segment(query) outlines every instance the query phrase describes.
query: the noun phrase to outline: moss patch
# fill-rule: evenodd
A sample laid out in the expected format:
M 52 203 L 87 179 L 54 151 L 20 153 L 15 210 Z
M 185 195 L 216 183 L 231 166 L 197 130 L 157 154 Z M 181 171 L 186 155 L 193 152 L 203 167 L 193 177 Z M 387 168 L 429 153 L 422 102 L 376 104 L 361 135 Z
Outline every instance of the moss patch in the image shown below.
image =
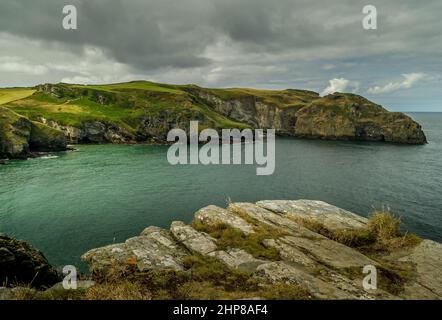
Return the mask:
M 255 226 L 255 233 L 246 235 L 241 231 L 237 230 L 226 224 L 220 223 L 211 225 L 203 224 L 199 220 L 194 220 L 192 224 L 193 228 L 201 232 L 207 233 L 214 238 L 217 239 L 217 245 L 220 250 L 226 250 L 230 248 L 237 248 L 242 249 L 249 253 L 257 259 L 264 259 L 273 261 L 277 261 L 281 259 L 278 250 L 274 248 L 268 248 L 263 245 L 263 240 L 273 238 L 277 238 L 286 235 L 285 233 L 274 230 L 268 230 L 261 226 L 259 230 Z

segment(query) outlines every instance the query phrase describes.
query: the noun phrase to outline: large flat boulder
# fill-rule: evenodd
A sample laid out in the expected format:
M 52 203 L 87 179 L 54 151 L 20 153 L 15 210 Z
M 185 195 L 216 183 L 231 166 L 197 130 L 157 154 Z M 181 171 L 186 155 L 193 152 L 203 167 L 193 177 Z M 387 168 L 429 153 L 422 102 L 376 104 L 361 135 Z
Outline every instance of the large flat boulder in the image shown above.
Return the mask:
M 324 265 L 336 268 L 362 267 L 368 265 L 378 265 L 378 263 L 356 250 L 334 241 L 326 238 L 313 240 L 308 238 L 291 236 L 286 236 L 279 239 L 279 241 L 288 245 L 299 249 L 303 252 L 308 252 L 309 256 L 314 258 L 314 260 Z
M 366 227 L 367 219 L 348 211 L 342 209 L 322 201 L 304 200 L 272 200 L 270 201 L 258 201 L 256 204 L 261 207 L 273 212 L 292 219 L 310 219 L 322 224 L 331 230 L 361 228 Z
M 288 232 L 288 233 L 316 238 L 324 238 L 323 236 L 311 231 L 292 220 L 288 218 L 278 214 L 254 204 L 250 203 L 232 203 L 228 206 L 228 210 L 234 214 L 244 215 L 261 223 L 279 230 Z
M 199 232 L 192 228 L 191 226 L 187 225 L 180 221 L 176 221 L 171 224 L 170 230 L 174 237 L 188 249 L 193 252 L 205 255 L 216 250 L 217 248 L 216 244 L 214 239 L 207 234 L 202 232 Z
M 227 210 L 214 205 L 210 205 L 197 211 L 195 215 L 195 219 L 206 225 L 225 224 L 233 228 L 241 231 L 246 235 L 254 233 L 253 226 L 239 216 L 232 214 Z
M 92 272 L 105 274 L 113 268 L 124 268 L 135 267 L 140 271 L 171 269 L 174 270 L 184 270 L 180 259 L 189 253 L 176 242 L 168 231 L 159 228 L 151 227 L 144 230 L 140 236 L 131 238 L 122 243 L 107 246 L 90 250 L 82 256 L 82 260 L 88 264 Z

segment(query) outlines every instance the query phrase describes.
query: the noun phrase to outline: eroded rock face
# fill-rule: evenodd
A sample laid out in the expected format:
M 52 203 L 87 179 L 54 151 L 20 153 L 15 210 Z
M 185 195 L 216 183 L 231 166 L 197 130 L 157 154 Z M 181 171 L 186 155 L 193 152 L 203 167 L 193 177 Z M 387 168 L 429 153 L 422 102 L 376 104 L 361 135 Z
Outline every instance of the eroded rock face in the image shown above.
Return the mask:
M 135 136 L 124 129 L 114 124 L 101 121 L 86 121 L 77 127 L 66 125 L 62 125 L 55 121 L 46 119 L 39 116 L 38 121 L 46 125 L 63 133 L 69 144 L 86 144 L 90 143 L 94 144 L 111 143 L 117 144 L 120 143 L 130 143 L 135 141 Z
M 128 240 L 124 243 L 91 250 L 82 257 L 92 270 L 101 272 L 109 268 L 133 266 L 142 271 L 171 269 L 177 271 L 186 271 L 182 261 L 184 257 L 195 254 L 210 257 L 220 261 L 228 268 L 240 270 L 265 283 L 289 283 L 301 286 L 308 290 L 314 297 L 322 299 L 442 299 L 442 294 L 439 274 L 442 267 L 442 245 L 431 241 L 424 241 L 412 250 L 403 252 L 398 257 L 389 257 L 389 262 L 406 264 L 414 270 L 415 274 L 404 286 L 404 290 L 399 294 L 392 294 L 380 289 L 366 291 L 362 284 L 364 266 L 371 265 L 381 267 L 380 262 L 360 252 L 303 227 L 297 223 L 295 218 L 300 217 L 314 219 L 328 227 L 338 229 L 360 228 L 366 224 L 366 219 L 349 212 L 320 201 L 299 200 L 295 201 L 260 201 L 256 203 L 232 203 L 225 209 L 214 206 L 205 207 L 195 214 L 195 220 L 209 228 L 219 223 L 224 223 L 230 227 L 242 232 L 244 237 L 256 237 L 258 230 L 274 230 L 261 243 L 264 247 L 274 249 L 280 254 L 272 260 L 256 258 L 247 246 L 241 247 L 219 247 L 218 240 L 205 233 L 195 230 L 192 226 L 178 221 L 172 223 L 169 230 L 149 226 L 137 237 Z M 349 271 L 356 273 L 356 277 L 350 277 Z
M 232 119 L 246 123 L 256 128 L 275 128 L 278 134 L 313 139 L 379 141 L 409 144 L 425 144 L 427 140 L 420 125 L 405 114 L 389 112 L 382 107 L 358 95 L 343 93 L 336 93 L 320 98 L 318 94 L 296 90 L 292 90 L 294 95 L 290 96 L 291 90 L 280 92 L 277 100 L 283 100 L 288 96 L 293 100 L 293 105 L 281 103 L 263 101 L 261 97 L 254 96 L 252 92 L 237 97 L 223 98 L 210 90 L 194 88 L 191 92 L 203 100 L 218 112 Z
M 31 156 L 33 152 L 62 151 L 67 150 L 67 141 L 62 132 L 53 129 L 45 125 L 31 121 L 6 108 L 0 106 L 0 158 L 19 159 L 24 159 Z
M 51 286 L 60 280 L 59 276 L 55 269 L 50 265 L 42 253 L 38 251 L 24 241 L 20 241 L 0 233 L 0 284 L 9 286 L 18 285 L 27 285 L 38 288 L 47 287 Z

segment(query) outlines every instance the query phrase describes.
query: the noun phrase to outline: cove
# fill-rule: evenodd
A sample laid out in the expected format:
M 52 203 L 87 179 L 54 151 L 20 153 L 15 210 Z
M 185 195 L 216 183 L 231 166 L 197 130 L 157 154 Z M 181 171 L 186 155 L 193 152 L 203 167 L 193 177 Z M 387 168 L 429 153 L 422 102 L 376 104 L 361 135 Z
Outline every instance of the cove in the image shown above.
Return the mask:
M 80 256 L 90 249 L 125 240 L 140 233 L 146 227 L 152 225 L 166 228 L 175 220 L 190 222 L 198 209 L 211 204 L 225 207 L 227 201 L 250 202 L 266 199 L 302 199 L 321 200 L 365 216 L 376 208 L 388 207 L 403 219 L 407 229 L 429 239 L 442 241 L 442 187 L 440 178 L 442 146 L 442 116 L 438 114 L 412 114 L 428 130 L 429 144 L 422 146 L 407 146 L 377 143 L 299 140 L 276 138 L 276 163 L 274 175 L 256 176 L 256 167 L 247 165 L 231 166 L 194 165 L 190 166 L 171 166 L 166 159 L 168 146 L 128 145 L 80 145 L 77 152 L 58 153 L 56 158 L 13 161 L 0 167 L 0 231 L 28 242 L 43 252 L 52 264 L 57 266 L 72 265 L 81 266 Z

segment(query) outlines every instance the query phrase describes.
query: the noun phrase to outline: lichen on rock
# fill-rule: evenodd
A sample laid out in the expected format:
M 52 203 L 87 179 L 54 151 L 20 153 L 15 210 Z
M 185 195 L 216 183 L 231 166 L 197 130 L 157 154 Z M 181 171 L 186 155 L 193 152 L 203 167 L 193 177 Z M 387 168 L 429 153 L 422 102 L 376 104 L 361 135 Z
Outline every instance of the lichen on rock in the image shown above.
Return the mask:
M 146 228 L 139 236 L 128 240 L 124 243 L 91 250 L 82 257 L 93 272 L 102 273 L 104 269 L 137 267 L 138 272 L 164 272 L 168 270 L 192 276 L 192 271 L 185 259 L 199 259 L 199 264 L 213 263 L 203 259 L 214 259 L 225 266 L 225 270 L 236 270 L 245 274 L 257 283 L 301 287 L 313 297 L 323 299 L 442 299 L 442 287 L 437 281 L 439 271 L 442 266 L 442 248 L 440 244 L 426 240 L 418 244 L 397 249 L 401 254 L 396 256 L 394 251 L 372 251 L 368 248 L 350 247 L 316 232 L 296 222 L 297 217 L 317 219 L 317 223 L 323 223 L 334 231 L 354 229 L 359 230 L 366 228 L 370 221 L 352 213 L 323 202 L 304 200 L 295 201 L 260 201 L 256 203 L 232 203 L 225 209 L 211 205 L 196 212 L 193 224 L 188 225 L 182 222 L 173 222 L 169 230 L 153 227 Z M 361 282 L 365 275 L 362 269 L 368 265 L 376 267 L 379 271 L 379 286 L 377 290 L 365 290 Z M 270 248 L 278 252 L 278 256 L 273 255 L 272 259 L 255 256 L 257 248 Z M 203 272 L 210 274 L 210 268 Z M 377 243 L 373 250 L 380 248 Z M 263 233 L 264 237 L 258 237 L 259 233 Z

